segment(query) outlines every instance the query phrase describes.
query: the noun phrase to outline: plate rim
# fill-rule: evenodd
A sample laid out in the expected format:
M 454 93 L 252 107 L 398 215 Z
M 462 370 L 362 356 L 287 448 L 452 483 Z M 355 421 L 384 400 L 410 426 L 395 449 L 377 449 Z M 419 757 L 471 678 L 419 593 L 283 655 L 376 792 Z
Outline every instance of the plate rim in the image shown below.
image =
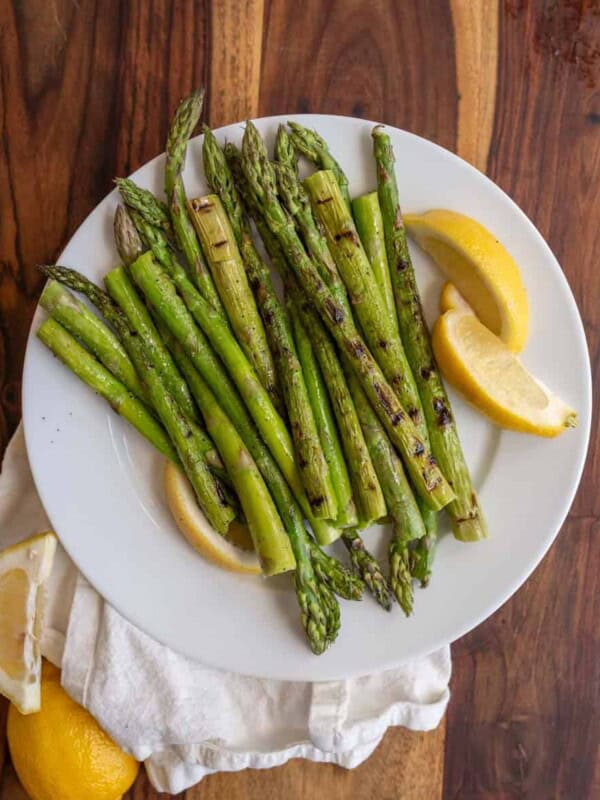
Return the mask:
M 472 171 L 487 184 L 488 188 L 509 204 L 512 211 L 517 213 L 550 260 L 562 284 L 562 289 L 575 311 L 579 343 L 586 355 L 584 370 L 586 397 L 582 399 L 578 412 L 579 426 L 585 424 L 583 441 L 577 456 L 577 470 L 570 475 L 569 489 L 551 531 L 540 542 L 540 547 L 496 601 L 490 603 L 482 612 L 470 615 L 464 625 L 456 627 L 451 636 L 440 636 L 434 644 L 401 659 L 391 657 L 382 662 L 377 671 L 394 668 L 409 660 L 420 658 L 454 642 L 481 624 L 504 605 L 523 585 L 539 565 L 559 533 L 568 515 L 580 484 L 589 449 L 592 411 L 592 376 L 589 349 L 582 318 L 569 282 L 551 248 L 529 217 L 503 189 L 484 173 L 452 151 L 430 140 L 406 130 L 384 123 L 345 115 L 289 113 L 252 118 L 256 122 L 262 122 L 273 125 L 293 118 L 318 127 L 318 120 L 328 119 L 372 126 L 383 125 L 395 133 L 424 142 L 442 153 L 468 172 Z M 31 458 L 32 446 L 28 434 L 30 383 L 33 377 L 30 365 L 32 348 L 31 344 L 41 312 L 38 302 L 28 334 L 23 369 L 23 383 L 22 416 L 27 453 L 36 489 L 48 516 L 52 520 L 44 501 L 43 483 Z M 197 656 L 150 631 L 137 614 L 124 609 L 121 603 L 114 603 L 97 588 L 98 593 L 125 618 L 156 641 L 204 666 L 231 671 L 230 667 Z M 265 679 L 318 682 L 332 680 L 342 680 L 370 673 L 350 668 L 342 672 L 328 673 L 323 677 L 302 677 L 300 671 L 294 676 L 278 674 L 277 670 L 263 673 L 239 672 L 239 674 Z M 117 191 L 113 189 L 99 201 L 75 230 L 61 251 L 59 260 L 91 216 L 105 200 Z M 137 168 L 130 177 L 135 178 L 140 171 L 151 167 L 165 155 L 163 151 Z M 78 569 L 93 587 L 97 585 L 77 563 L 69 547 L 60 542 Z M 214 129 L 217 135 L 228 129 L 245 126 L 245 121 L 239 121 Z M 198 134 L 189 141 L 196 142 L 202 139 L 203 134 Z

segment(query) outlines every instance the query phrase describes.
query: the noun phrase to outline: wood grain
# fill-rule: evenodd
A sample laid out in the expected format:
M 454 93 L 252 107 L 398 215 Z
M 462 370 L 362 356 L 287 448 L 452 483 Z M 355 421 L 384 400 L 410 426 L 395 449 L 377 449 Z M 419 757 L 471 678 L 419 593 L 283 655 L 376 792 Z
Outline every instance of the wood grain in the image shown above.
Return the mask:
M 600 551 L 598 547 L 600 500 L 597 489 L 600 482 L 599 432 L 596 420 L 585 474 L 571 513 L 549 555 L 515 597 L 484 624 L 454 646 L 453 698 L 449 708 L 445 768 L 445 797 L 475 800 L 549 797 L 562 798 L 599 797 L 600 685 L 598 678 L 600 643 L 596 622 L 600 608 Z M 598 90 L 600 55 L 591 56 L 600 38 L 600 21 L 598 3 L 505 3 L 501 8 L 495 126 L 490 149 L 489 174 L 520 204 L 551 244 L 567 276 L 583 315 L 598 393 L 600 276 L 597 260 L 600 244 L 600 231 L 594 222 L 600 215 L 600 101 Z M 583 64 L 571 54 L 580 51 L 587 54 Z
M 262 0 L 214 0 L 210 5 L 210 68 L 208 72 L 209 95 L 208 99 L 210 123 L 214 128 L 256 116 L 258 110 L 264 9 Z
M 457 154 L 485 173 L 494 120 L 498 48 L 498 24 L 499 0 L 480 0 L 474 3 L 469 0 L 450 0 L 453 21 L 458 99 Z
M 447 3 L 436 0 L 421 0 L 417 3 L 393 3 L 386 0 L 339 0 L 335 2 L 306 1 L 301 14 L 294 0 L 274 0 L 267 4 L 266 12 L 260 104 L 261 115 L 297 112 L 342 114 L 386 122 L 422 135 L 452 149 L 456 143 L 456 90 L 451 17 Z
M 422 0 L 418 3 L 356 0 L 196 0 L 7 0 L 0 4 L 0 369 L 0 448 L 20 417 L 19 388 L 26 335 L 40 285 L 34 264 L 54 259 L 83 218 L 110 189 L 113 176 L 129 173 L 162 150 L 169 116 L 181 96 L 200 83 L 207 86 L 206 115 L 214 126 L 250 116 L 299 111 L 341 113 L 384 121 L 421 134 L 461 154 L 489 173 L 531 216 L 558 255 L 582 310 L 595 368 L 599 363 L 598 276 L 600 189 L 599 9 L 597 0 Z M 354 771 L 296 761 L 274 770 L 212 776 L 179 797 L 191 800 L 319 797 L 390 800 L 430 800 L 442 796 L 464 800 L 600 797 L 599 722 L 598 551 L 600 459 L 597 434 L 579 495 L 561 536 L 533 577 L 503 609 L 454 647 L 453 696 L 446 725 L 427 735 L 391 730 L 370 760 Z M 12 768 L 2 768 L 3 748 L 0 734 L 0 800 L 20 800 Z M 158 797 L 142 772 L 128 800 L 154 800 Z

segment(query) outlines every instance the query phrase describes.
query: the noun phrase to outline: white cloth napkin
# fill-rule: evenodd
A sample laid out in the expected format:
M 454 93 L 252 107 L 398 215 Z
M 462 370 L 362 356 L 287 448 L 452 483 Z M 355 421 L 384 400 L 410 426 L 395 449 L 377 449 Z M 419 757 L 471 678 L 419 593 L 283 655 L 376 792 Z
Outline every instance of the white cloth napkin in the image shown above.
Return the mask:
M 308 683 L 261 680 L 208 668 L 180 656 L 152 639 L 119 615 L 84 579 L 59 546 L 49 588 L 46 629 L 42 642 L 42 653 L 62 669 L 62 685 L 75 700 L 88 709 L 119 745 L 145 763 L 151 782 L 158 791 L 180 793 L 213 772 L 272 767 L 298 757 L 337 764 L 351 769 L 372 754 L 388 727 L 401 725 L 419 732 L 437 727 L 449 700 L 450 654 L 448 646 L 429 656 L 379 674 L 338 682 Z M 27 458 L 21 426 L 7 448 L 0 476 L 0 549 L 49 528 L 49 522 L 37 496 Z

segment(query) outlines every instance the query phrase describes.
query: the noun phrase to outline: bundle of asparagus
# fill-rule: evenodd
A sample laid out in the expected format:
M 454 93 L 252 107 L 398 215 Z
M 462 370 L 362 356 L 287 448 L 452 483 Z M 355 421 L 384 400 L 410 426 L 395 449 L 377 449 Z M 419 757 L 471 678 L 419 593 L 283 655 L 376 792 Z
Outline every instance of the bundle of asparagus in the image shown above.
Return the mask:
M 312 651 L 321 654 L 336 638 L 341 621 L 337 596 L 358 600 L 365 584 L 381 606 L 389 610 L 395 596 L 406 615 L 412 612 L 414 577 L 426 584 L 431 570 L 438 511 L 448 505 L 456 537 L 471 540 L 483 537 L 485 528 L 460 447 L 450 406 L 434 362 L 403 230 L 389 141 L 379 128 L 374 133 L 379 192 L 351 201 L 349 182 L 321 136 L 295 123 L 278 131 L 273 163 L 255 126 L 248 122 L 240 152 L 230 144 L 222 149 L 211 130 L 204 128 L 203 167 L 212 194 L 188 199 L 182 177 L 188 141 L 201 115 L 202 92 L 195 92 L 178 106 L 169 131 L 165 172 L 166 203 L 124 178 L 117 182 L 124 203 L 115 214 L 115 241 L 122 264 L 105 275 L 106 292 L 72 269 L 55 266 L 42 268 L 50 279 L 40 301 L 50 315 L 37 332 L 42 341 L 166 457 L 185 470 L 204 514 L 216 531 L 225 536 L 234 518 L 248 526 L 264 575 L 292 572 L 303 625 Z M 392 522 L 388 579 L 363 542 L 359 530 L 384 519 Z M 255 243 L 252 221 L 284 286 L 283 299 L 274 289 L 270 267 Z M 339 537 L 347 547 L 352 571 L 321 548 Z M 313 161 L 318 170 L 302 183 L 298 173 L 298 153 Z M 68 290 L 83 294 L 99 309 L 103 322 Z

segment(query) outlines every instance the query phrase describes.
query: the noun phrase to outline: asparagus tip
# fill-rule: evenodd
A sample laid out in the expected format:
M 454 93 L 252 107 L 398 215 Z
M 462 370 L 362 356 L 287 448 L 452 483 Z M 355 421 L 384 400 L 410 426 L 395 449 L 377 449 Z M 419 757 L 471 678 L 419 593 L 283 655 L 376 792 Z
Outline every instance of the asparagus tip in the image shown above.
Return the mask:
M 367 550 L 361 537 L 356 533 L 348 533 L 342 538 L 349 553 L 351 562 L 355 571 L 362 579 L 378 604 L 386 611 L 390 611 L 393 603 L 393 596 L 377 561 Z
M 389 554 L 390 578 L 390 585 L 398 602 L 407 617 L 410 615 L 413 609 L 413 577 L 410 570 L 410 552 L 405 542 L 403 542 L 397 539 L 393 539 L 390 543 Z

